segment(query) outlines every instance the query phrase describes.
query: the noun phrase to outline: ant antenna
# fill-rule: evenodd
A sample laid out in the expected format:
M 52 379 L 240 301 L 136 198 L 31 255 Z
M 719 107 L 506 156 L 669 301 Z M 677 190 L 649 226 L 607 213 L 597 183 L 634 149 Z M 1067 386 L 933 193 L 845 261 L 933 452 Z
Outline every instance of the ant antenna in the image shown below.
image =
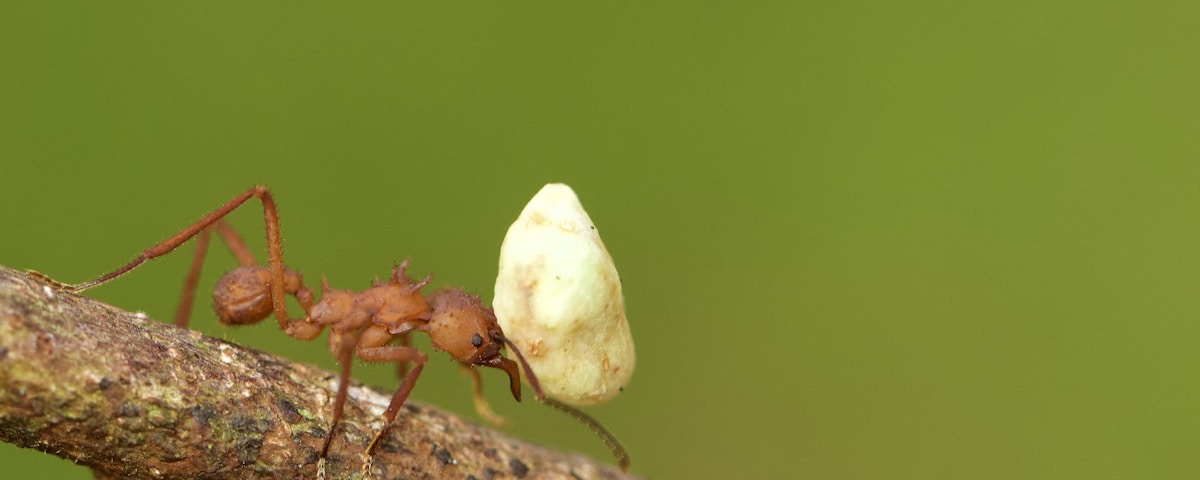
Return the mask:
M 627 452 L 614 435 L 605 428 L 597 421 L 576 408 L 572 407 L 550 397 L 542 396 L 538 396 L 540 401 L 563 412 L 581 422 L 595 433 L 611 451 L 616 458 L 623 473 L 627 473 L 630 465 L 630 460 Z
M 617 460 L 622 472 L 628 472 L 630 461 L 629 455 L 617 438 L 597 421 L 581 411 L 544 394 L 536 377 L 522 354 L 510 340 L 504 337 L 504 342 L 517 357 L 536 396 L 539 401 L 567 414 L 583 424 L 593 431 L 611 451 Z

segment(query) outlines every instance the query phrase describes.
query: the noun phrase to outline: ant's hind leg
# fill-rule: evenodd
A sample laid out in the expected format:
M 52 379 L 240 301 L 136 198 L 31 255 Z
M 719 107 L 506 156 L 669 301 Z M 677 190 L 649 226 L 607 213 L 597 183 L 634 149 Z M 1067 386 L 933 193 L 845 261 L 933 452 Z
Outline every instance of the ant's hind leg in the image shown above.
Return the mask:
M 175 317 L 175 325 L 182 328 L 187 328 L 199 277 L 209 241 L 211 232 L 208 228 L 199 233 L 196 239 L 196 247 L 189 273 L 185 278 L 183 289 Z
M 278 238 L 278 226 L 271 227 L 270 223 L 277 220 L 274 203 L 265 187 L 261 186 L 255 186 L 240 194 L 213 211 L 169 238 L 143 251 L 134 260 L 119 268 L 90 281 L 79 284 L 69 286 L 70 290 L 78 293 L 106 283 L 135 269 L 147 261 L 167 254 L 204 230 L 252 197 L 257 197 L 262 200 L 266 214 L 268 226 L 268 238 L 274 233 Z
M 233 228 L 222 220 L 216 220 L 213 225 L 200 231 L 196 236 L 196 245 L 192 263 L 185 281 L 175 318 L 175 325 L 186 329 L 188 325 L 199 278 L 212 231 L 214 228 L 222 238 L 231 252 L 243 266 L 255 266 L 256 262 L 251 252 Z
M 242 266 L 256 266 L 257 262 L 252 253 L 238 234 L 235 229 L 223 220 L 217 220 L 213 226 L 224 241 L 229 250 L 238 260 Z

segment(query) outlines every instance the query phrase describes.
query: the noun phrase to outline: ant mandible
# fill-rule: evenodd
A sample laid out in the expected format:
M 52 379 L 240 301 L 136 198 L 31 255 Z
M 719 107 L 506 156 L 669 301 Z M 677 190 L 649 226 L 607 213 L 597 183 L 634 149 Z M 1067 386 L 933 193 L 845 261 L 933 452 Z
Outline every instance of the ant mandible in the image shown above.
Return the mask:
M 363 452 L 368 459 L 379 442 L 386 436 L 428 359 L 424 353 L 409 345 L 409 335 L 416 330 L 428 334 L 434 349 L 447 352 L 454 360 L 467 367 L 480 366 L 502 369 L 509 377 L 511 394 L 519 402 L 521 398 L 520 374 L 517 363 L 500 355 L 505 345 L 515 354 L 538 400 L 571 415 L 597 433 L 613 453 L 624 472 L 629 467 L 628 455 L 612 434 L 589 416 L 544 394 L 525 359 L 503 333 L 492 310 L 475 297 L 451 286 L 424 296 L 419 292 L 431 279 L 431 275 L 415 282 L 406 275 L 407 260 L 394 267 L 387 282 L 376 281 L 362 292 L 332 289 L 323 279 L 321 298 L 315 301 L 312 290 L 303 285 L 301 274 L 283 265 L 277 209 L 273 197 L 264 185 L 254 186 L 171 237 L 147 249 L 130 263 L 88 282 L 65 287 L 77 293 L 107 283 L 135 269 L 147 261 L 167 254 L 195 236 L 196 250 L 175 318 L 176 325 L 186 328 L 201 267 L 212 230 L 222 238 L 242 266 L 225 274 L 214 288 L 214 308 L 222 325 L 242 325 L 259 322 L 274 313 L 281 329 L 292 338 L 307 341 L 317 338 L 326 326 L 330 327 L 328 346 L 341 367 L 331 426 L 318 458 L 324 460 L 343 414 L 354 355 L 367 362 L 398 362 L 403 379 L 383 414 L 383 426 Z M 253 197 L 259 199 L 263 206 L 269 267 L 258 265 L 248 247 L 222 218 Z M 496 423 L 498 417 L 491 413 L 482 397 L 478 371 L 468 368 L 474 385 L 475 405 L 481 416 Z M 286 295 L 294 296 L 306 315 L 302 318 L 290 318 L 286 308 Z M 402 345 L 388 345 L 397 339 Z

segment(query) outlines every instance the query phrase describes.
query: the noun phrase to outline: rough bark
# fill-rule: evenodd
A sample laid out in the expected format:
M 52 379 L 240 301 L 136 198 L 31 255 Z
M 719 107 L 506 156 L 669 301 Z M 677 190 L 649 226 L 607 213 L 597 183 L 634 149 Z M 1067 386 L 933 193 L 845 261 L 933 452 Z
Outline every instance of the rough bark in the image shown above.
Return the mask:
M 152 320 L 57 288 L 39 278 L 0 265 L 0 440 L 47 452 L 91 467 L 100 478 L 318 478 L 318 450 L 328 432 L 337 378 L 336 374 Z M 370 478 L 625 478 L 618 469 L 576 454 L 557 452 L 505 436 L 429 406 L 409 401 L 367 468 Z M 325 466 L 326 479 L 361 478 L 364 468 L 363 449 L 378 429 L 389 395 L 355 384 Z

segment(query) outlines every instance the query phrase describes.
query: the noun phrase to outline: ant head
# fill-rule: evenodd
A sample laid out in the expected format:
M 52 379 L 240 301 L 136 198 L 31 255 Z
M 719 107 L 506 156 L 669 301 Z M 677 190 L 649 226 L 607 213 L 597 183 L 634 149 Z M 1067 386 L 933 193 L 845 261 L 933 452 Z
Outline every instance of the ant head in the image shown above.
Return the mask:
M 447 352 L 457 361 L 470 365 L 491 367 L 505 371 L 509 375 L 511 392 L 516 400 L 520 401 L 520 373 L 516 363 L 503 357 L 499 352 L 507 341 L 491 309 L 487 307 L 474 295 L 469 295 L 457 288 L 449 287 L 428 295 L 427 300 L 433 311 L 431 320 L 422 328 L 429 334 L 433 348 Z

